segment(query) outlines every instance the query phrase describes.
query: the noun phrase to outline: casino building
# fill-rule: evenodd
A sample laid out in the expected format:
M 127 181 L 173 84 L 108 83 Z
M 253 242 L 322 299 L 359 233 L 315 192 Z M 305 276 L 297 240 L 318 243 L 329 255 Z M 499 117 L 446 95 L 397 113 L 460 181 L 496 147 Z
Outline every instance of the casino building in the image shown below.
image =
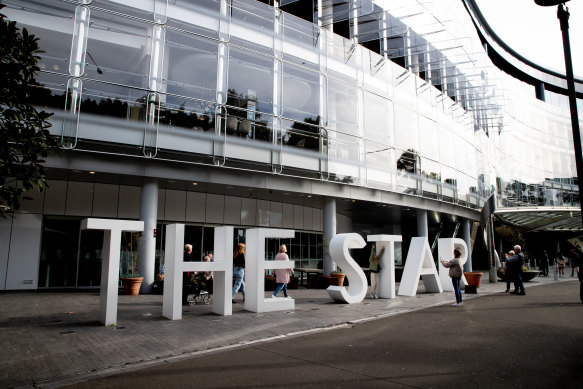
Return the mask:
M 272 257 L 283 242 L 297 266 L 333 270 L 326 244 L 336 233 L 393 234 L 404 236 L 396 248 L 397 266 L 404 263 L 411 237 L 426 236 L 433 251 L 438 238 L 459 237 L 466 241 L 473 255 L 466 268 L 488 269 L 492 261 L 484 239 L 486 220 L 495 220 L 494 248 L 507 251 L 516 234 L 535 237 L 525 246 L 532 256 L 540 248 L 552 253 L 581 230 L 580 204 L 565 75 L 527 61 L 506 45 L 492 30 L 473 0 L 26 0 L 3 0 L 3 14 L 39 38 L 42 51 L 34 103 L 53 114 L 51 132 L 63 141 L 63 154 L 47 159 L 49 188 L 41 193 L 33 193 L 11 220 L 0 220 L 0 290 L 100 287 L 102 231 L 80 231 L 81 221 L 87 217 L 145 221 L 145 230 L 141 240 L 143 292 L 149 292 L 164 260 L 165 225 L 185 223 L 185 241 L 192 244 L 195 259 L 213 250 L 214 226 L 235 226 L 235 242 L 244 242 L 246 229 L 257 227 L 294 229 L 295 238 L 267 241 L 267 257 Z M 353 257 L 365 267 L 370 249 L 353 250 Z M 583 112 L 583 80 L 575 79 L 579 110 Z

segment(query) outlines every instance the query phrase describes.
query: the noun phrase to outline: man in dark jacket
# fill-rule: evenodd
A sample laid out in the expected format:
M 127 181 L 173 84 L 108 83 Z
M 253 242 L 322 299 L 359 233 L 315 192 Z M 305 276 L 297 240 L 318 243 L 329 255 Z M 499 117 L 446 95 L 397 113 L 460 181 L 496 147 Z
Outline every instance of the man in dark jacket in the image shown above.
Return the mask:
M 540 260 L 540 265 L 539 263 L 540 270 L 542 274 L 540 275 L 545 277 L 548 276 L 549 268 L 549 259 L 546 250 L 542 250 L 542 257 Z
M 519 245 L 514 245 L 514 256 L 507 256 L 507 265 L 510 267 L 513 278 L 515 289 L 511 294 L 521 295 L 525 295 L 525 291 L 522 279 L 522 275 L 524 263 L 524 256 Z
M 571 277 L 574 277 L 575 275 L 579 276 L 580 257 L 576 249 L 572 248 L 569 257 L 572 270 Z

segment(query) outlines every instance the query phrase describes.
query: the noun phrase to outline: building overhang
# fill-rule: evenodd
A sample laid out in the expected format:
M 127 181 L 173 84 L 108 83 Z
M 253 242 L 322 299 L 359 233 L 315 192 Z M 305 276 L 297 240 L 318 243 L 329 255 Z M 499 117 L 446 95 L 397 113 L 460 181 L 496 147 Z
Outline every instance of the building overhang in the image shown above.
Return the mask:
M 516 208 L 507 208 L 499 209 L 494 212 L 495 217 L 504 224 L 521 228 L 528 232 L 538 231 L 547 232 L 564 232 L 583 233 L 583 225 L 581 217 L 581 209 L 577 207 L 518 207 Z

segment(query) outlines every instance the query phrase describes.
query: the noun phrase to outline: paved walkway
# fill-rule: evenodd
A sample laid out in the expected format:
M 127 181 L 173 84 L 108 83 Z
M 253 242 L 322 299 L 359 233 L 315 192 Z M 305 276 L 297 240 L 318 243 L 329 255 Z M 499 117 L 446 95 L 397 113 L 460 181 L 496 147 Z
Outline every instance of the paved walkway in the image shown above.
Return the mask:
M 213 314 L 210 306 L 183 307 L 183 320 L 171 321 L 162 317 L 162 295 L 119 296 L 117 327 L 102 327 L 97 320 L 100 302 L 98 293 L 8 292 L 0 293 L 0 362 L 0 388 L 54 388 L 76 382 L 175 361 L 202 354 L 275 339 L 283 339 L 345 326 L 352 323 L 367 321 L 454 302 L 453 292 L 439 294 L 425 293 L 421 281 L 417 296 L 382 300 L 366 299 L 358 304 L 333 304 L 325 290 L 307 289 L 290 290 L 290 295 L 296 299 L 296 310 L 255 314 L 244 310 L 241 303 L 233 305 L 233 315 L 224 317 Z M 505 282 L 489 283 L 486 273 L 476 295 L 464 295 L 465 300 L 505 291 Z M 551 278 L 538 277 L 524 285 L 528 287 L 557 282 Z M 559 282 L 575 281 L 575 278 L 562 278 Z M 578 294 L 573 294 L 573 300 L 578 303 Z

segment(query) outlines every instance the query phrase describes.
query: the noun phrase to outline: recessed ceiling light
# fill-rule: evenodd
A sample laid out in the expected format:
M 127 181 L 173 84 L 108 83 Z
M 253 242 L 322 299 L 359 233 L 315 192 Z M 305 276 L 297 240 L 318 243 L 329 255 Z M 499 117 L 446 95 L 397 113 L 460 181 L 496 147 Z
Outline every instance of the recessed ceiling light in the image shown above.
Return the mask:
M 95 174 L 95 171 L 89 171 L 89 174 L 93 174 L 91 175 Z
M 357 201 L 354 199 L 350 201 L 354 202 L 353 203 Z
M 311 198 L 313 196 L 311 195 L 307 195 L 308 198 Z
M 192 185 L 196 186 L 199 184 L 197 182 L 193 182 Z

